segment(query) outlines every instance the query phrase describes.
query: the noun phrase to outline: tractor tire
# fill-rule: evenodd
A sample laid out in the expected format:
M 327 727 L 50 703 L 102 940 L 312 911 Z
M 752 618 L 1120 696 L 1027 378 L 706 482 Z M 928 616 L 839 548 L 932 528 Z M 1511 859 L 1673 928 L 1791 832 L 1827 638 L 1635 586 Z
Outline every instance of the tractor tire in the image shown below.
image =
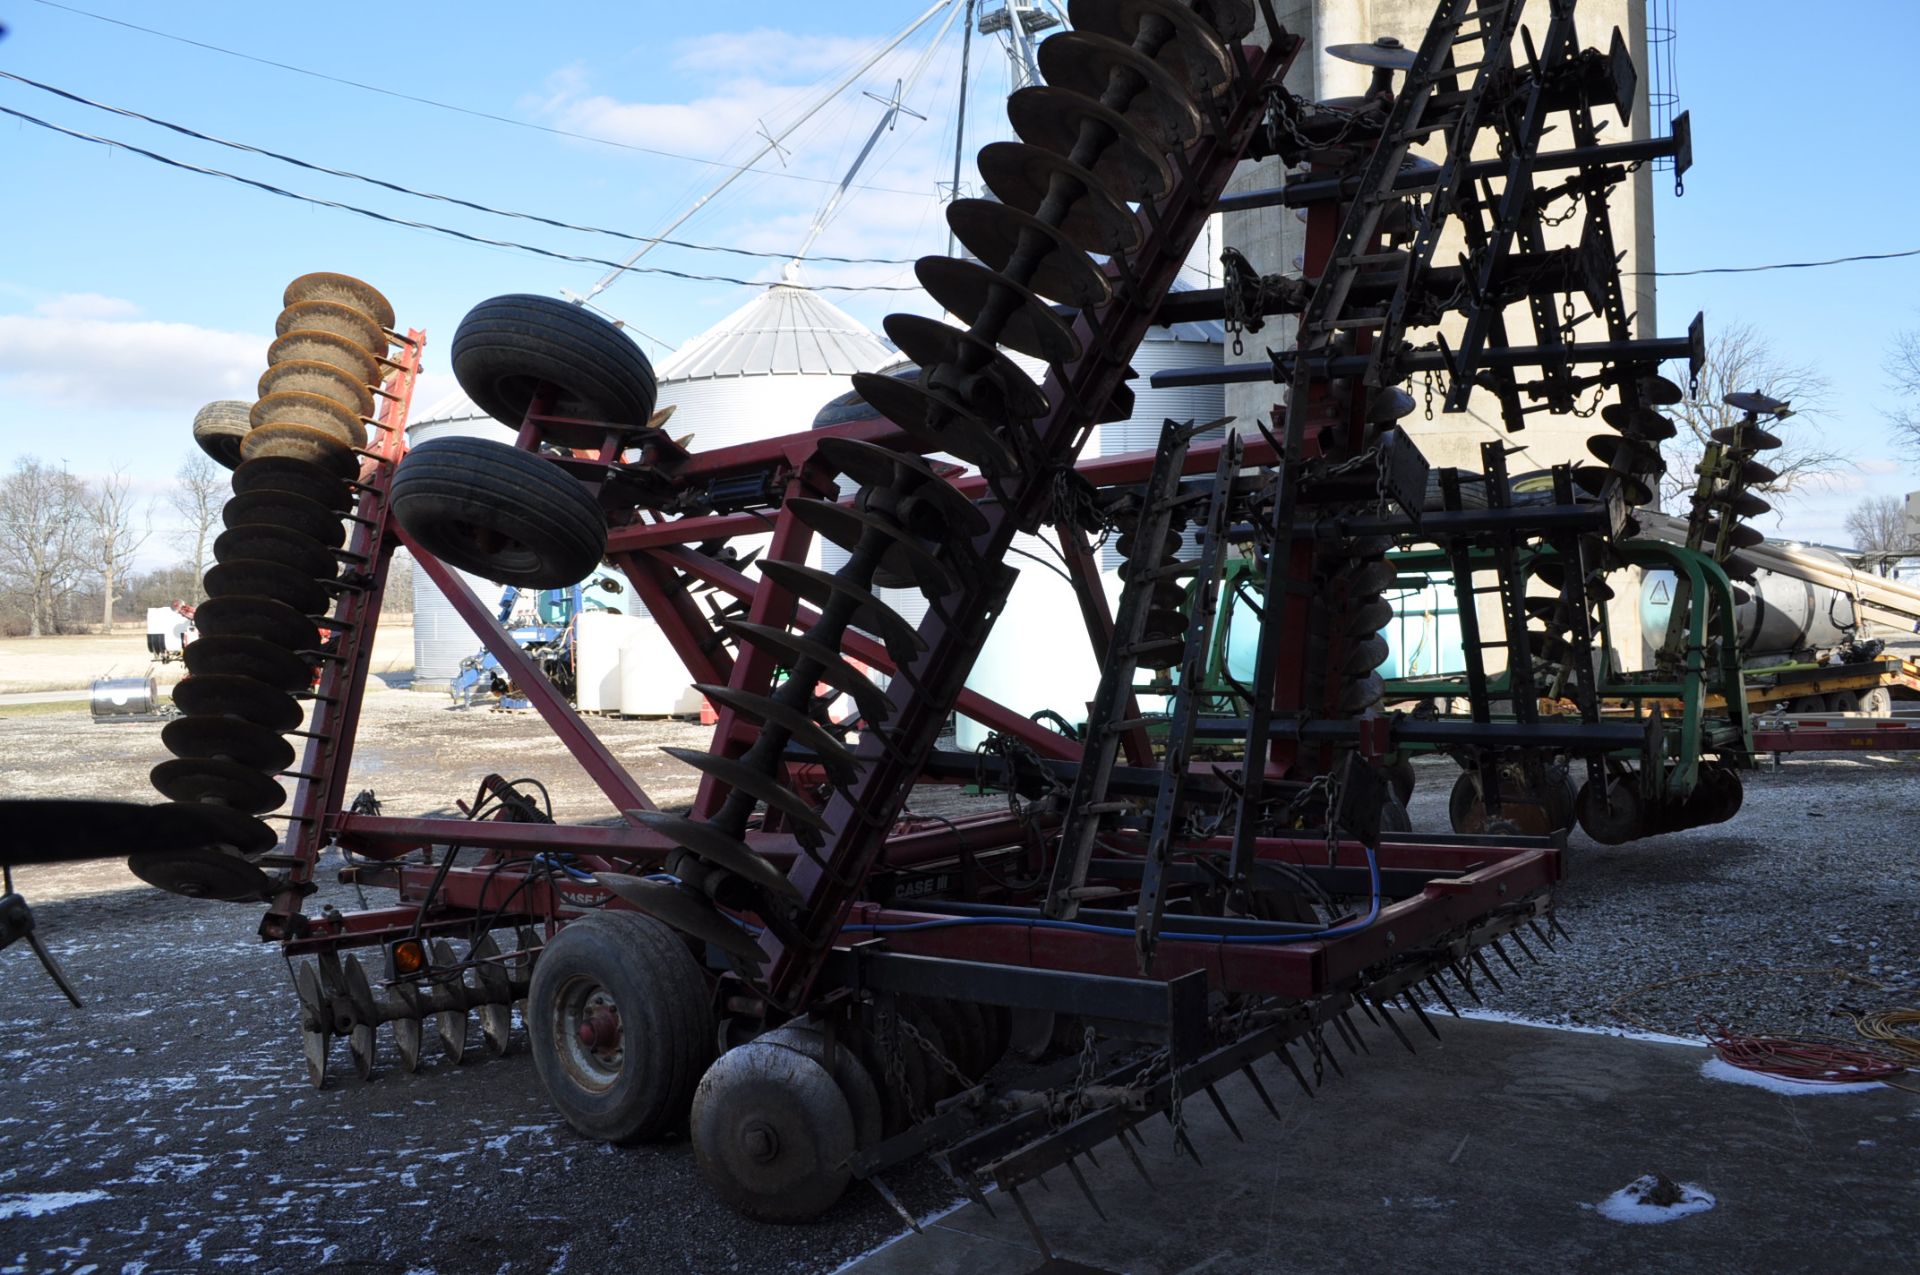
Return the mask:
M 423 442 L 401 459 L 391 486 L 391 507 L 402 528 L 427 552 L 449 564 L 501 583 L 542 589 L 570 586 L 589 576 L 604 556 L 608 528 L 605 514 L 589 492 L 562 469 L 534 454 L 493 440 L 452 437 Z
M 657 391 L 654 371 L 645 353 L 620 329 L 583 306 L 538 295 L 510 294 L 481 302 L 468 312 L 456 331 L 451 348 L 451 366 L 459 385 L 482 411 L 518 431 L 540 385 L 549 384 L 559 390 L 552 413 L 637 428 L 646 426 L 654 409 Z
M 593 912 L 567 925 L 543 950 L 535 966 L 526 1010 L 535 1070 L 553 1106 L 574 1130 L 595 1140 L 624 1145 L 657 1139 L 684 1127 L 699 1080 L 714 1056 L 716 1032 L 705 974 L 682 939 L 664 924 L 634 912 Z M 582 1038 L 597 1027 L 605 1033 L 598 1041 Z
M 252 402 L 223 400 L 209 403 L 196 412 L 192 429 L 194 441 L 214 461 L 230 471 L 240 464 L 240 442 L 251 428 L 250 417 Z

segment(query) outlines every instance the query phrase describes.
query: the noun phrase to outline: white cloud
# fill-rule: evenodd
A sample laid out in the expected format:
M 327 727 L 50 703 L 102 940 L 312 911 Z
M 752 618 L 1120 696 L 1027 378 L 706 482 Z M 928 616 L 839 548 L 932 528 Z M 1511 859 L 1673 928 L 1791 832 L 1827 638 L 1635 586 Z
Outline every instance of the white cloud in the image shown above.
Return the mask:
M 727 74 L 746 66 L 770 77 L 797 75 L 816 77 L 850 66 L 875 46 L 876 40 L 831 36 L 810 36 L 764 27 L 748 31 L 714 33 L 678 41 L 674 47 L 674 67 L 684 71 Z
M 0 387 L 53 408 L 160 409 L 190 413 L 206 402 L 222 398 L 252 398 L 270 340 L 266 335 L 228 332 L 182 323 L 131 318 L 139 309 L 121 299 L 76 293 L 40 304 L 33 315 L 0 315 Z
M 1897 459 L 1889 457 L 1875 457 L 1858 462 L 1857 468 L 1864 473 L 1874 475 L 1885 475 L 1900 472 L 1908 468 L 1905 463 Z
M 140 308 L 132 301 L 96 293 L 77 293 L 62 295 L 36 305 L 35 313 L 46 318 L 84 320 L 92 319 L 107 320 L 132 318 L 140 314 Z

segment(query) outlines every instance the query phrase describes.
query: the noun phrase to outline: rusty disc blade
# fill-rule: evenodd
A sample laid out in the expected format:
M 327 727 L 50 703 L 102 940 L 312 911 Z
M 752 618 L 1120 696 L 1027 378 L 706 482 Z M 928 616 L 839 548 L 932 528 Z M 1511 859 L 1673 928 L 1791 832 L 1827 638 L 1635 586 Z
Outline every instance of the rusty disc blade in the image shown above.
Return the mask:
M 930 597 L 943 596 L 958 587 L 953 577 L 919 541 L 892 521 L 862 510 L 813 498 L 793 498 L 785 503 L 795 516 L 819 534 L 852 553 L 866 536 L 878 536 L 886 542 L 883 570 L 890 580 L 917 587 Z
M 1602 418 L 1610 426 L 1631 438 L 1649 441 L 1663 441 L 1675 436 L 1677 429 L 1673 421 L 1662 413 L 1650 408 L 1633 407 L 1619 403 L 1609 403 L 1601 409 Z
M 1186 145 L 1199 135 L 1203 123 L 1192 96 L 1166 69 L 1128 44 L 1105 35 L 1076 30 L 1056 34 L 1041 43 L 1037 59 L 1047 83 L 1103 102 L 1158 145 L 1170 149 Z
M 924 538 L 946 540 L 956 535 L 975 536 L 987 530 L 987 519 L 970 499 L 954 488 L 920 456 L 853 439 L 827 439 L 820 444 L 819 455 L 863 485 L 860 507 L 867 508 L 875 492 L 889 492 L 899 501 L 910 497 L 921 506 L 937 509 L 942 523 L 938 535 L 929 535 Z
M 919 365 L 924 379 L 939 371 L 954 377 L 948 388 L 972 411 L 993 420 L 1007 414 L 1029 420 L 1043 415 L 1051 408 L 1042 387 L 992 343 L 972 333 L 928 316 L 892 313 L 883 320 L 883 329 L 900 350 Z
M 1773 450 L 1783 446 L 1783 440 L 1778 436 L 1757 426 L 1738 427 L 1730 426 L 1715 429 L 1709 434 L 1712 441 L 1731 447 L 1735 446 L 1754 451 Z
M 1084 251 L 1054 228 L 1027 213 L 992 200 L 964 199 L 948 204 L 947 219 L 958 241 L 993 270 L 1004 271 L 1024 244 L 1044 245 L 1044 252 L 1031 264 L 1030 287 L 1038 294 L 1079 309 L 1102 305 L 1112 297 L 1111 281 Z
M 232 486 L 235 495 L 246 495 L 264 491 L 283 492 L 309 500 L 337 513 L 345 513 L 353 507 L 354 495 L 352 486 L 325 467 L 285 456 L 267 456 L 243 462 L 233 473 Z
M 251 525 L 281 526 L 307 536 L 328 548 L 338 548 L 344 543 L 346 535 L 344 524 L 339 515 L 316 502 L 284 492 L 256 491 L 230 498 L 222 508 L 223 520 L 228 528 Z
M 289 392 L 313 394 L 330 400 L 357 417 L 371 417 L 376 403 L 371 389 L 351 372 L 329 363 L 313 360 L 287 360 L 269 366 L 257 383 L 257 393 L 262 397 Z
M 844 597 L 855 604 L 852 621 L 855 626 L 879 636 L 897 662 L 904 663 L 925 646 L 916 630 L 894 609 L 867 589 L 841 576 L 802 564 L 767 559 L 760 563 L 761 574 L 816 607 L 825 607 L 834 596 Z
M 158 764 L 150 772 L 150 779 L 155 789 L 170 800 L 183 803 L 210 802 L 222 805 L 248 815 L 260 815 L 277 808 L 287 800 L 286 794 L 279 784 L 258 770 L 220 758 L 173 758 Z
M 730 788 L 748 795 L 796 823 L 824 833 L 830 829 L 811 803 L 780 781 L 734 758 L 697 750 L 666 747 L 661 750 L 680 761 L 713 777 Z
M 301 706 L 291 695 L 267 683 L 246 676 L 195 673 L 177 683 L 172 690 L 173 703 L 184 713 L 195 716 L 235 716 L 275 732 L 297 730 L 303 718 Z
M 783 629 L 745 621 L 729 621 L 723 626 L 744 640 L 781 657 L 788 668 L 796 668 L 803 661 L 818 665 L 814 678 L 852 697 L 869 723 L 883 722 L 892 714 L 892 706 L 885 693 L 873 682 L 832 649 L 816 641 Z
M 794 741 L 816 754 L 840 787 L 851 783 L 857 772 L 855 759 L 849 750 L 803 711 L 771 697 L 733 688 L 709 684 L 696 684 L 693 688 L 711 701 L 756 721 L 785 729 Z
M 1587 450 L 1605 465 L 1639 475 L 1657 475 L 1665 472 L 1666 466 L 1656 446 L 1620 436 L 1601 434 L 1588 438 Z
M 299 425 L 315 429 L 350 447 L 361 448 L 367 446 L 367 427 L 356 413 L 332 399 L 319 394 L 291 391 L 283 391 L 258 400 L 251 409 L 250 418 L 255 430 L 268 424 Z
M 275 732 L 241 718 L 225 716 L 214 717 L 184 716 L 169 721 L 162 729 L 162 744 L 178 757 L 221 758 L 262 771 L 279 772 L 288 768 L 294 760 L 294 747 Z
M 196 609 L 194 621 L 203 636 L 255 637 L 295 651 L 318 649 L 319 633 L 315 622 L 302 612 L 272 598 L 247 595 L 229 595 L 209 599 Z
M 260 902 L 270 899 L 274 890 L 272 880 L 264 871 L 241 854 L 219 846 L 204 846 L 174 850 L 140 851 L 128 855 L 128 868 L 139 878 L 160 890 L 190 898 L 231 902 Z
M 1004 474 L 1018 469 L 1017 457 L 991 426 L 948 397 L 925 388 L 917 374 L 911 379 L 868 373 L 856 373 L 851 378 L 853 386 L 867 404 L 929 451 L 948 453 L 989 473 Z
M 1144 240 L 1143 226 L 1123 202 L 1088 171 L 1043 148 L 1022 142 L 993 142 L 980 151 L 978 161 L 983 180 L 990 191 L 1003 202 L 1035 216 L 1056 192 L 1067 202 L 1066 212 L 1054 223 L 1063 235 L 1089 252 L 1107 256 L 1125 255 L 1136 251 Z
M 709 944 L 738 959 L 756 965 L 764 964 L 767 955 L 740 926 L 729 920 L 706 898 L 669 882 L 651 880 L 619 873 L 599 872 L 594 877 L 618 897 L 642 912 L 690 937 Z
M 379 385 L 383 379 L 381 365 L 363 345 L 330 331 L 304 329 L 289 331 L 275 339 L 268 348 L 269 365 L 291 361 L 319 362 L 334 366 L 369 387 Z
M 1121 115 L 1091 97 L 1058 86 L 1036 85 L 1017 90 L 1007 101 L 1010 124 L 1020 139 L 1071 159 L 1086 140 L 1098 148 L 1094 159 L 1084 166 L 1112 190 L 1137 203 L 1158 199 L 1172 187 L 1173 175 L 1158 146 Z
M 1325 53 L 1348 62 L 1373 68 L 1404 71 L 1412 69 L 1418 50 L 1408 47 L 1395 37 L 1383 36 L 1370 43 L 1353 43 L 1328 46 Z
M 1041 297 L 1026 286 L 978 262 L 940 256 L 926 256 L 916 262 L 915 273 L 926 292 L 944 308 L 972 325 L 991 307 L 997 314 L 1010 296 L 1016 307 L 1003 318 L 995 335 L 999 343 L 1018 352 L 1056 364 L 1069 364 L 1080 356 L 1082 346 L 1070 323 L 1059 315 Z
M 214 544 L 215 559 L 222 564 L 244 560 L 274 562 L 294 569 L 311 578 L 323 581 L 332 580 L 337 574 L 338 564 L 331 550 L 309 537 L 288 529 L 270 525 L 248 525 L 227 530 L 217 537 Z
M 390 303 L 378 290 L 358 278 L 330 272 L 312 272 L 298 277 L 288 284 L 283 294 L 283 306 L 290 306 L 309 301 L 326 301 L 345 305 L 362 312 L 384 329 L 393 329 L 395 322 L 395 313 Z
M 1678 385 L 1666 377 L 1658 375 L 1651 375 L 1639 379 L 1638 386 L 1641 396 L 1650 404 L 1657 407 L 1677 405 L 1685 400 L 1685 394 Z
M 296 331 L 324 331 L 352 342 L 376 358 L 384 357 L 388 348 L 388 341 L 383 331 L 365 311 L 333 301 L 313 300 L 297 302 L 286 306 L 276 320 L 276 337 Z
M 1232 62 L 1223 41 L 1187 5 L 1175 0 L 1071 0 L 1069 15 L 1073 29 L 1106 35 L 1145 52 L 1143 46 L 1161 38 L 1156 32 L 1170 28 L 1171 35 L 1149 55 L 1197 96 L 1222 92 L 1231 84 Z
M 304 425 L 279 422 L 271 422 L 251 430 L 241 442 L 240 454 L 243 461 L 266 457 L 288 458 L 323 467 L 338 478 L 351 479 L 359 473 L 360 463 L 352 447 L 330 432 Z
M 236 637 L 202 637 L 186 645 L 183 653 L 186 666 L 192 674 L 219 674 L 248 677 L 288 692 L 305 690 L 313 683 L 314 667 L 313 663 L 283 647 L 254 638 Z
M 204 584 L 209 597 L 240 595 L 264 596 L 283 603 L 304 615 L 323 616 L 330 610 L 331 597 L 320 582 L 296 569 L 282 564 L 264 560 L 237 559 L 231 562 L 217 564 L 207 571 Z
M 751 847 L 704 822 L 664 812 L 629 810 L 625 812 L 627 818 L 652 830 L 704 861 L 722 868 L 768 892 L 800 901 L 803 897 L 798 889 L 777 866 L 756 852 Z

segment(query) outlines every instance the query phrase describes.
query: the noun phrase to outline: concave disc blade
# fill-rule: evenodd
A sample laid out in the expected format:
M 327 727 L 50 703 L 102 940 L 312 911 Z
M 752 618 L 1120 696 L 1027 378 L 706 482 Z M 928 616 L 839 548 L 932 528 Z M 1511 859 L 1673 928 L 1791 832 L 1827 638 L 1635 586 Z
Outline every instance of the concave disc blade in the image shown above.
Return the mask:
M 313 683 L 314 665 L 308 660 L 284 648 L 256 638 L 238 637 L 202 637 L 186 645 L 183 654 L 188 671 L 195 674 L 218 674 L 248 677 L 287 692 L 305 690 Z
M 988 528 L 985 516 L 970 499 L 954 488 L 919 455 L 898 451 L 857 439 L 829 438 L 819 443 L 818 452 L 822 458 L 864 486 L 897 488 L 903 493 L 938 504 L 948 522 L 956 525 L 959 533 L 972 538 Z
M 181 802 L 214 802 L 250 815 L 260 815 L 277 808 L 286 801 L 286 794 L 279 784 L 256 769 L 219 758 L 174 758 L 156 765 L 149 774 L 156 790 L 171 800 Z
M 885 541 L 889 568 L 905 571 L 923 592 L 934 598 L 952 592 L 958 585 L 951 575 L 918 540 L 890 521 L 864 511 L 810 497 L 789 499 L 784 506 L 810 528 L 851 553 L 868 534 L 877 535 Z
M 762 574 L 817 607 L 823 607 L 836 595 L 848 598 L 857 605 L 851 622 L 856 626 L 878 635 L 898 661 L 903 663 L 926 645 L 911 624 L 883 600 L 850 580 L 816 568 L 777 560 L 766 560 L 759 565 Z
M 930 451 L 949 453 L 992 474 L 1010 473 L 1019 467 L 1016 455 L 993 427 L 946 396 L 928 390 L 916 377 L 912 379 L 857 372 L 851 379 L 854 389 L 878 414 L 897 425 L 918 444 Z
M 207 571 L 204 584 L 209 597 L 248 595 L 271 598 L 306 616 L 324 616 L 331 608 L 331 595 L 319 581 L 294 567 L 262 559 L 236 559 L 229 562 L 216 564 Z
M 824 832 L 830 828 L 806 799 L 778 780 L 734 758 L 688 749 L 665 747 L 662 751 L 682 762 L 712 776 L 729 787 L 746 793 L 796 822 Z
M 233 715 L 278 733 L 298 729 L 304 715 L 299 703 L 288 694 L 268 684 L 249 677 L 217 674 L 193 674 L 172 687 L 172 700 L 183 713 L 200 716 Z
M 308 499 L 337 512 L 344 512 L 352 506 L 353 488 L 326 467 L 303 460 L 282 456 L 265 456 L 242 463 L 233 473 L 232 488 L 236 495 L 245 495 L 263 491 L 281 491 Z
M 1088 170 L 1109 187 L 1136 202 L 1158 199 L 1172 186 L 1172 171 L 1156 145 L 1123 116 L 1093 98 L 1058 86 L 1036 85 L 1017 90 L 1007 101 L 1008 117 L 1017 137 L 1071 159 L 1085 136 L 1106 139 Z
M 261 902 L 271 897 L 274 888 L 270 876 L 243 856 L 217 846 L 184 849 L 136 852 L 128 856 L 128 867 L 138 878 L 164 891 L 191 898 L 233 902 Z
M 260 458 L 278 458 L 296 460 L 322 467 L 339 478 L 350 479 L 359 472 L 359 459 L 349 444 L 332 434 L 304 424 L 269 422 L 250 431 L 241 442 L 242 462 Z
M 785 729 L 794 741 L 817 755 L 830 774 L 843 786 L 851 781 L 857 772 L 857 764 L 851 752 L 820 725 L 800 710 L 771 697 L 733 688 L 709 684 L 695 684 L 694 689 L 714 703 L 730 708 L 750 719 Z
M 618 873 L 601 872 L 595 874 L 597 880 L 638 910 L 697 940 L 711 944 L 732 956 L 757 965 L 765 963 L 766 954 L 745 931 L 725 917 L 707 900 L 669 882 L 655 881 Z
M 272 598 L 242 595 L 208 598 L 195 610 L 194 623 L 206 637 L 253 637 L 296 651 L 318 649 L 319 631 L 313 620 L 298 610 Z
M 779 628 L 742 621 L 728 621 L 724 626 L 742 639 L 781 656 L 790 669 L 805 661 L 817 665 L 815 678 L 851 696 L 869 723 L 877 724 L 886 720 L 892 713 L 892 705 L 882 690 L 832 649 L 816 641 Z
M 703 860 L 728 871 L 763 889 L 799 901 L 803 896 L 785 873 L 746 844 L 714 828 L 711 824 L 664 812 L 630 810 L 625 812 L 628 818 L 654 831 Z
M 1055 192 L 1070 200 L 1056 225 L 1062 234 L 1086 251 L 1105 256 L 1121 256 L 1137 251 L 1144 241 L 1144 229 L 1134 213 L 1093 174 L 1051 151 L 1025 143 L 1000 141 L 989 144 L 980 151 L 978 161 L 984 183 L 1000 201 L 1036 217 Z
M 1200 134 L 1202 121 L 1191 94 L 1163 67 L 1125 42 L 1091 32 L 1074 30 L 1057 34 L 1041 43 L 1037 57 L 1043 77 L 1051 85 L 1105 101 L 1117 81 L 1136 87 L 1118 112 L 1133 125 L 1163 147 L 1184 146 Z
M 312 538 L 291 530 L 274 526 L 248 525 L 221 532 L 214 542 L 215 559 L 221 563 L 242 560 L 264 560 L 291 567 L 316 580 L 331 580 L 337 575 L 338 564 L 332 552 Z
M 927 377 L 945 363 L 954 379 L 949 388 L 972 410 L 993 416 L 1010 415 L 1029 420 L 1045 414 L 1051 406 L 1041 386 L 992 343 L 968 331 L 929 316 L 895 313 L 883 319 L 883 330 L 901 351 L 916 362 Z M 960 367 L 972 369 L 963 374 Z
M 328 548 L 338 548 L 344 543 L 346 531 L 341 517 L 320 503 L 291 493 L 275 491 L 257 491 L 232 497 L 223 505 L 222 518 L 228 528 L 252 525 L 276 525 L 300 532 Z
M 1075 30 L 1096 32 L 1138 47 L 1141 41 L 1159 39 L 1159 31 L 1170 27 L 1173 35 L 1155 50 L 1153 57 L 1192 92 L 1203 95 L 1220 92 L 1232 82 L 1232 64 L 1227 50 L 1220 37 L 1180 0 L 1073 0 L 1068 9 L 1070 21 Z
M 1080 356 L 1082 346 L 1071 325 L 1029 287 L 978 262 L 935 255 L 920 258 L 914 272 L 928 294 L 950 312 L 972 325 L 989 309 L 1001 314 L 1006 296 L 1016 298 L 1016 306 L 1001 319 L 995 338 L 1003 345 L 1018 352 L 1056 364 L 1068 364 Z
M 1052 227 L 1029 214 L 992 200 L 966 199 L 948 205 L 947 218 L 959 242 L 991 269 L 1004 272 L 1026 239 L 1046 245 L 1042 254 L 1032 260 L 1029 284 L 1034 292 L 1079 310 L 1102 305 L 1112 297 L 1112 282 L 1083 250 Z
M 169 721 L 162 730 L 162 743 L 177 756 L 222 758 L 263 771 L 282 772 L 291 765 L 294 757 L 294 747 L 274 731 L 237 717 L 212 717 L 186 716 Z

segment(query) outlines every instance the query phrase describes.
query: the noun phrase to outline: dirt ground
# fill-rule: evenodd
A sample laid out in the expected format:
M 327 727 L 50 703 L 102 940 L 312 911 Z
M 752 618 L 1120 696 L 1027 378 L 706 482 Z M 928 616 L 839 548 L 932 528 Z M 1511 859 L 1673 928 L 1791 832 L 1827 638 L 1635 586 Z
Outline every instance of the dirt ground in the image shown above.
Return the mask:
M 117 626 L 113 633 L 100 635 L 68 635 L 40 638 L 0 638 L 0 694 L 86 689 L 97 678 L 141 676 L 150 670 L 163 687 L 186 675 L 181 661 L 153 662 L 147 650 L 144 626 Z M 396 674 L 413 668 L 413 633 L 411 623 L 384 621 L 376 631 L 373 673 Z

